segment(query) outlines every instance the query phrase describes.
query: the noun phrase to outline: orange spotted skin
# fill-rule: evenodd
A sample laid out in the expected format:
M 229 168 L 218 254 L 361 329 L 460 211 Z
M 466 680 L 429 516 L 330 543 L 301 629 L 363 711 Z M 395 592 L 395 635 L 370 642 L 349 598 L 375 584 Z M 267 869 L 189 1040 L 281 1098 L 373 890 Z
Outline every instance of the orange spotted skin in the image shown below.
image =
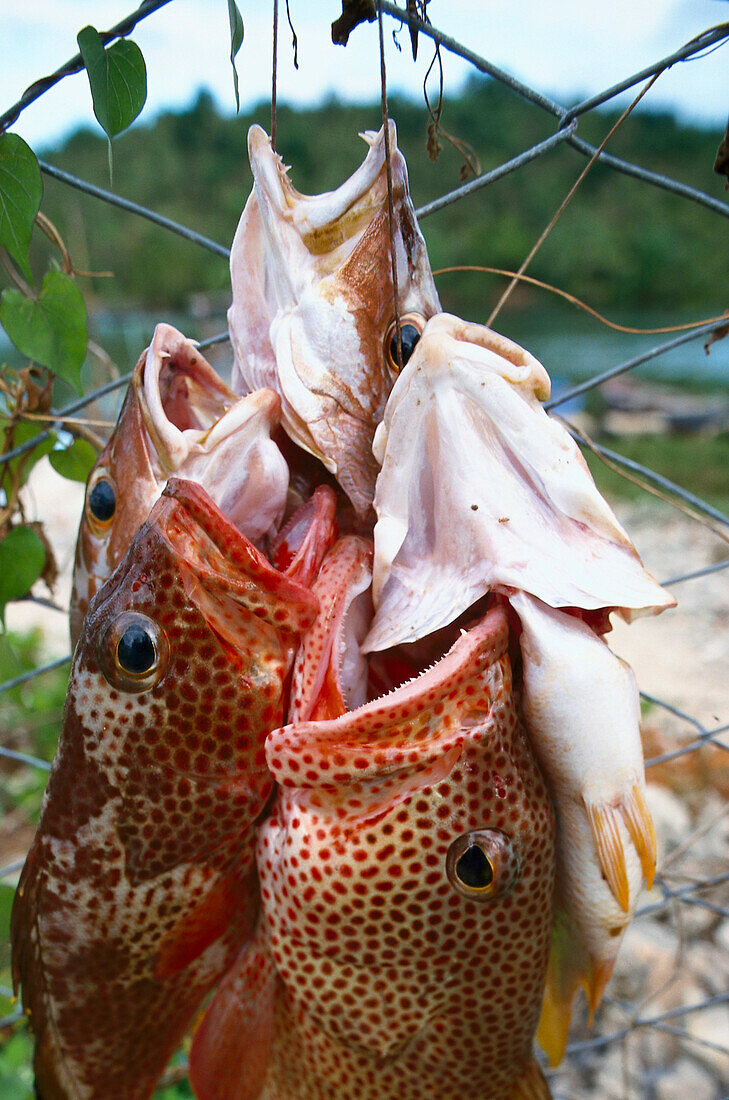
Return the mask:
M 192 1047 L 192 1079 L 204 1100 L 447 1100 L 550 1097 L 533 1057 L 532 1043 L 540 1012 L 551 927 L 554 868 L 554 822 L 550 798 L 518 716 L 512 691 L 506 615 L 498 606 L 461 637 L 435 666 L 390 694 L 333 720 L 295 723 L 273 732 L 266 741 L 270 769 L 281 787 L 272 814 L 259 829 L 258 861 L 263 906 L 255 937 L 216 997 Z M 477 830 L 498 838 L 514 853 L 511 868 L 495 863 L 496 892 L 490 898 L 465 896 L 452 882 L 445 863 L 455 841 Z M 230 1088 L 215 1087 L 217 1070 L 234 1058 L 239 1069 Z M 232 1024 L 228 1046 L 220 1039 Z
M 274 786 L 265 761 L 264 738 L 286 713 L 285 685 L 299 636 L 314 620 L 318 600 L 308 589 L 275 570 L 219 511 L 199 486 L 172 478 L 124 560 L 92 601 L 74 659 L 64 725 L 35 839 L 23 872 L 12 917 L 13 964 L 36 1040 L 35 1066 L 38 1095 L 46 1100 L 140 1100 L 150 1096 L 166 1062 L 207 992 L 220 979 L 253 926 L 258 906 L 254 826 Z M 152 621 L 163 658 L 156 681 L 144 690 L 128 690 L 128 681 L 115 670 L 114 630 L 128 612 Z

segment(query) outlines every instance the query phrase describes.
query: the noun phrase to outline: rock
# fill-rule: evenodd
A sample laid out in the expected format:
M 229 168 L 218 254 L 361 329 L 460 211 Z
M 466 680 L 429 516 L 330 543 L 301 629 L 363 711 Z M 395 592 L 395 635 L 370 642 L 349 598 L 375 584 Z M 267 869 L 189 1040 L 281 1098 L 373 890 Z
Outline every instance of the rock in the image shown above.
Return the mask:
M 729 950 L 713 943 L 704 941 L 691 945 L 685 964 L 686 969 L 690 972 L 693 978 L 701 982 L 707 994 L 716 995 L 724 993 L 729 987 Z M 726 1040 L 729 1048 L 729 1033 Z M 729 934 L 727 940 L 729 945 Z
M 687 1057 L 683 1057 L 669 1068 L 656 1080 L 654 1088 L 655 1100 L 719 1100 L 720 1094 L 715 1076 Z
M 694 1060 L 699 1061 L 719 1075 L 722 1085 L 729 1086 L 729 1005 L 716 1005 L 687 1015 L 685 1019 L 685 1029 L 696 1042 L 684 1041 L 685 1048 Z M 702 1041 L 713 1045 L 709 1046 L 702 1045 Z M 686 1096 L 693 1098 L 690 1093 Z
M 678 935 L 674 928 L 645 917 L 634 922 L 629 928 L 619 954 L 611 986 L 611 995 L 615 998 L 632 1001 L 642 1001 L 667 983 L 673 976 L 680 959 L 680 947 Z
M 667 855 L 685 841 L 691 831 L 691 819 L 688 809 L 680 798 L 665 787 L 649 782 L 646 788 L 646 798 L 655 826 L 658 850 L 658 864 L 659 870 Z

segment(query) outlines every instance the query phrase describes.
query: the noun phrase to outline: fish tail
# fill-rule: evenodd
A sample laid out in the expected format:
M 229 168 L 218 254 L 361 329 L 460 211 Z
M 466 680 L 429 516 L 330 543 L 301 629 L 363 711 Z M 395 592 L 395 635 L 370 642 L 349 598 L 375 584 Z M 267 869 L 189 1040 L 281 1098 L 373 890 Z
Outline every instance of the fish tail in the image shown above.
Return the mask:
M 536 1060 L 532 1059 L 518 1079 L 512 1086 L 508 1096 L 508 1100 L 552 1100 L 552 1093 L 541 1069 Z
M 537 1041 L 546 1054 L 551 1066 L 555 1066 L 563 1059 L 575 995 L 586 974 L 577 957 L 566 921 L 557 909 L 555 913 L 542 1009 L 537 1031 Z
M 621 808 L 603 803 L 597 804 L 585 800 L 586 811 L 592 831 L 601 868 L 613 894 L 624 912 L 628 912 L 630 899 L 625 856 L 619 825 L 622 814 Z
M 624 799 L 619 808 L 639 856 L 648 889 L 652 887 L 655 871 L 657 855 L 655 830 L 650 811 L 648 807 L 643 789 L 637 784 L 632 787 L 628 796 Z

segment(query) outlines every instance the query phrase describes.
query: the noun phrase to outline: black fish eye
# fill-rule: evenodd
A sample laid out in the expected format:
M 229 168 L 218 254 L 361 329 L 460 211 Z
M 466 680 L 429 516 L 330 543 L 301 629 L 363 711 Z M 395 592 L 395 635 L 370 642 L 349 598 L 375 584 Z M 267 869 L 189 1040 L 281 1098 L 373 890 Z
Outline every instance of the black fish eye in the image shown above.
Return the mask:
M 402 358 L 403 366 L 407 364 L 420 338 L 421 333 L 414 324 L 409 323 L 402 325 L 400 330 L 401 334 Z M 398 362 L 397 349 L 397 333 L 395 332 L 392 337 L 390 344 L 390 354 L 394 363 Z
M 406 365 L 411 357 L 419 341 L 427 320 L 423 315 L 416 313 L 407 313 L 400 318 L 400 331 L 402 351 L 402 367 Z M 397 351 L 397 324 L 394 320 L 390 325 L 386 333 L 384 349 L 387 362 L 391 370 L 397 373 L 400 368 Z
M 464 885 L 473 889 L 485 889 L 492 885 L 494 878 L 494 870 L 493 865 L 481 847 L 476 843 L 468 848 L 465 853 L 456 860 L 454 869 L 458 878 Z
M 132 623 L 126 629 L 119 639 L 117 646 L 117 661 L 122 670 L 132 675 L 142 675 L 149 672 L 157 662 L 157 650 L 154 640 L 150 631 L 139 623 Z
M 140 693 L 155 687 L 164 677 L 169 666 L 170 652 L 169 642 L 165 632 L 156 621 L 139 612 L 126 610 L 112 620 L 102 635 L 97 647 L 97 653 L 100 670 L 108 682 L 120 691 L 131 693 Z
M 465 897 L 472 900 L 484 902 L 503 896 L 512 886 L 518 877 L 520 869 L 519 843 L 499 829 L 480 829 L 460 835 L 451 844 L 446 854 L 446 874 L 452 886 Z
M 88 504 L 91 514 L 99 523 L 108 523 L 114 515 L 116 504 L 116 497 L 114 488 L 109 480 L 101 478 L 94 484 L 89 493 Z

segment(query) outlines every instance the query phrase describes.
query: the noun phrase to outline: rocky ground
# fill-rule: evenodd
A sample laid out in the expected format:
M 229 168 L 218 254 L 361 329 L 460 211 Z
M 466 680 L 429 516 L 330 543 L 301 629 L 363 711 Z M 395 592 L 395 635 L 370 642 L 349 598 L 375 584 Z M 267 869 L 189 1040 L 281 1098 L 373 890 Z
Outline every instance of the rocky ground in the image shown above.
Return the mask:
M 588 1028 L 583 1004 L 576 1011 L 568 1059 L 549 1075 L 556 1100 L 727 1100 L 729 1091 L 729 751 L 706 746 L 648 768 L 650 806 L 655 819 L 660 853 L 656 886 L 640 902 L 640 913 L 628 933 L 604 1004 L 598 1012 L 593 1030 Z M 703 732 L 729 723 L 727 664 L 729 652 L 729 570 L 671 586 L 680 605 L 659 617 L 615 626 L 610 645 L 634 666 L 643 692 L 673 708 L 647 703 L 642 727 L 648 760 L 694 744 Z M 688 573 L 729 557 L 729 544 L 694 520 L 660 503 L 648 501 L 620 510 L 620 516 L 652 573 L 661 581 Z M 84 489 L 57 477 L 44 461 L 35 471 L 30 485 L 28 518 L 44 517 L 56 550 L 61 575 L 55 598 L 66 606 L 75 535 Z M 48 658 L 68 652 L 67 627 L 64 615 L 24 603 L 8 609 L 11 628 L 42 624 Z M 672 898 L 666 896 L 718 878 L 723 880 Z M 729 747 L 729 733 L 717 738 Z

